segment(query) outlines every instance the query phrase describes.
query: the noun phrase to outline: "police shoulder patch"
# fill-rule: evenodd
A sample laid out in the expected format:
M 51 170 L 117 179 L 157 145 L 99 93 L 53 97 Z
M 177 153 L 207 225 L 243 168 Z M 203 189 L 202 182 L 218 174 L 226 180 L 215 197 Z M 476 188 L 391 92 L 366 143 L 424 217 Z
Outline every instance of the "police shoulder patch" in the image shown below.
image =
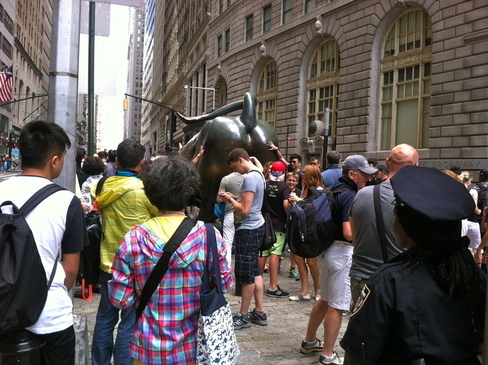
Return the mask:
M 359 298 L 359 299 L 353 309 L 351 315 L 351 317 L 357 314 L 362 308 L 364 304 L 367 300 L 371 292 L 371 291 L 366 284 L 363 288 L 363 289 Z

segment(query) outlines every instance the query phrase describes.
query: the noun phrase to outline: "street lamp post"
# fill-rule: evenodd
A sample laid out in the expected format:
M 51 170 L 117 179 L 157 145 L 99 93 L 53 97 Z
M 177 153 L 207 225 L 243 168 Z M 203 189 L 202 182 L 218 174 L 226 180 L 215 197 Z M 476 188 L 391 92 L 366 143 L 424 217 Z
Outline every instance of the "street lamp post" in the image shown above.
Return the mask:
M 205 90 L 209 90 L 213 92 L 212 103 L 212 111 L 216 110 L 215 109 L 215 93 L 216 89 L 214 88 L 204 87 L 200 87 L 187 85 L 183 85 L 183 88 L 188 89 L 196 89 Z

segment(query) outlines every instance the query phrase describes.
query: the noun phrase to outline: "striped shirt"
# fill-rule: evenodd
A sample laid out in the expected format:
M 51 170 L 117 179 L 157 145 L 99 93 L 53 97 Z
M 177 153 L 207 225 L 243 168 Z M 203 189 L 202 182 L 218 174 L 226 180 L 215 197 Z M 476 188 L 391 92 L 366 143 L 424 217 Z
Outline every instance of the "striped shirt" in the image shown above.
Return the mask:
M 160 285 L 154 293 L 136 325 L 130 349 L 132 357 L 146 364 L 185 364 L 194 363 L 196 359 L 196 338 L 200 308 L 199 293 L 201 289 L 204 264 L 207 253 L 205 242 L 207 233 L 203 223 L 199 221 L 171 258 L 168 269 Z M 162 254 L 162 249 L 183 219 L 183 217 L 156 217 L 141 225 L 135 227 L 127 233 L 114 258 L 113 271 L 113 279 L 108 283 L 111 302 L 117 307 L 126 309 L 137 305 L 145 282 Z M 233 284 L 232 271 L 225 258 L 226 254 L 220 234 L 216 230 L 222 285 L 225 292 Z

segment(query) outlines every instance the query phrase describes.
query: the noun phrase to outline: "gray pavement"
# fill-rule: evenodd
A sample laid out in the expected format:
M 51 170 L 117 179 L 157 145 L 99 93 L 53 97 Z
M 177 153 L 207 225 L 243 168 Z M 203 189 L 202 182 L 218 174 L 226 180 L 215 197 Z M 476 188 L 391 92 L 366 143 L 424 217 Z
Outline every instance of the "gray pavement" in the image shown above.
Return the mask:
M 255 365 L 264 364 L 317 364 L 319 354 L 304 355 L 299 352 L 300 344 L 304 337 L 311 309 L 315 301 L 297 302 L 290 301 L 286 298 L 273 298 L 265 296 L 265 310 L 268 316 L 268 326 L 253 325 L 249 328 L 237 330 L 236 333 L 241 353 L 238 364 L 251 364 Z M 94 299 L 89 302 L 74 298 L 74 309 L 76 314 L 86 315 L 88 320 L 89 340 L 91 346 L 91 341 L 100 294 L 94 294 Z M 282 262 L 282 267 L 278 281 L 281 288 L 292 295 L 298 293 L 300 289 L 300 282 L 296 282 L 288 278 L 289 260 L 288 255 Z M 344 352 L 338 343 L 345 331 L 350 316 L 344 316 L 335 350 L 343 357 Z M 239 309 L 241 298 L 231 293 L 225 295 L 234 313 Z M 320 327 L 316 337 L 323 338 L 323 327 Z M 266 286 L 269 282 L 269 276 L 265 273 L 264 278 Z M 314 288 L 310 277 L 310 288 Z M 251 309 L 255 307 L 251 303 Z

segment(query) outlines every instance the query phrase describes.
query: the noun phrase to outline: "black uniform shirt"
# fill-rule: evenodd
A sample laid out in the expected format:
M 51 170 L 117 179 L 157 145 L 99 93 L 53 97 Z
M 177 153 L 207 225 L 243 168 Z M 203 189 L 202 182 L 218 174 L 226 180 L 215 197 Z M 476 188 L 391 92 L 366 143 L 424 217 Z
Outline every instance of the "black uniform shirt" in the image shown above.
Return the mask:
M 403 262 L 395 262 L 384 265 L 371 277 L 363 293 L 363 297 L 351 317 L 341 344 L 345 351 L 357 360 L 366 364 L 409 364 L 412 359 L 425 358 L 428 364 L 470 364 L 478 349 L 482 327 L 480 320 L 475 327 L 469 304 L 470 298 L 457 296 L 449 297 L 449 293 L 437 284 L 427 264 L 423 264 L 407 273 Z M 485 294 L 481 294 L 479 305 L 484 306 L 483 301 Z M 483 279 L 484 288 L 487 284 Z

